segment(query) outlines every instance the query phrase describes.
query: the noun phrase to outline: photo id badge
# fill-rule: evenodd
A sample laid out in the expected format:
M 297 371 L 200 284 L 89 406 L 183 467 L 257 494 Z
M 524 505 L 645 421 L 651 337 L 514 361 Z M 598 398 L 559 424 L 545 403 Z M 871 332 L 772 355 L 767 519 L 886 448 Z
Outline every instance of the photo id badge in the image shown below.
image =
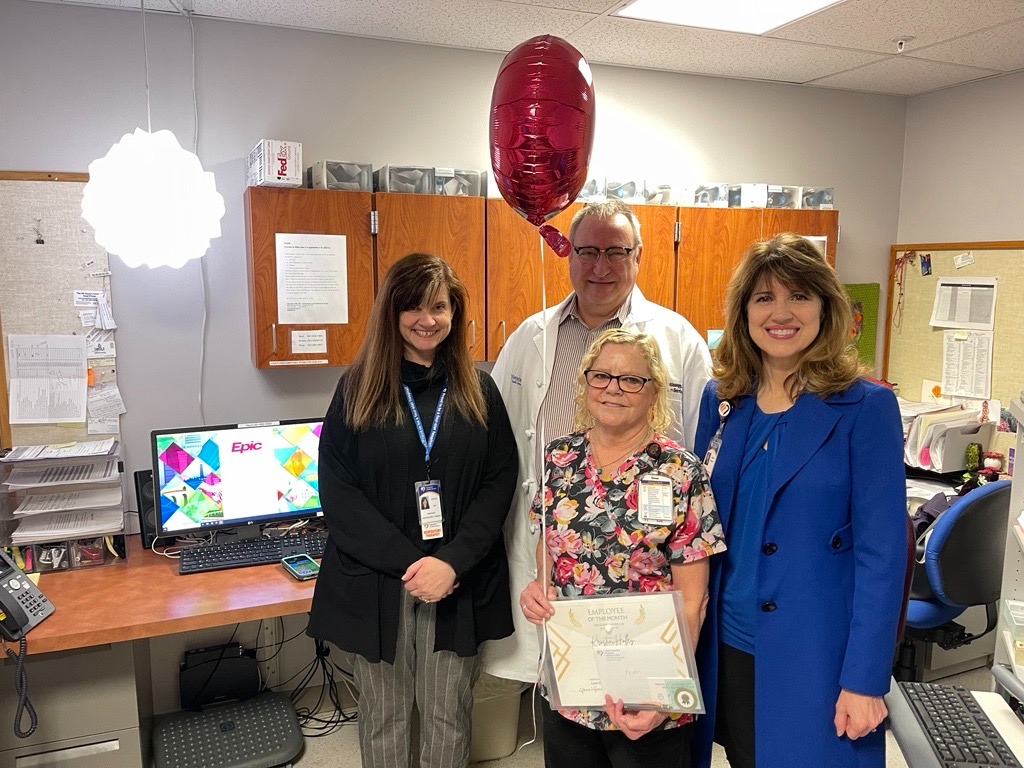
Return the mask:
M 672 523 L 674 519 L 673 488 L 672 481 L 668 476 L 658 472 L 651 472 L 639 477 L 638 508 L 638 514 L 640 522 L 645 525 L 667 525 Z
M 443 536 L 442 520 L 443 520 L 440 496 L 440 481 L 428 480 L 414 483 L 417 508 L 423 539 L 428 540 L 437 539 Z

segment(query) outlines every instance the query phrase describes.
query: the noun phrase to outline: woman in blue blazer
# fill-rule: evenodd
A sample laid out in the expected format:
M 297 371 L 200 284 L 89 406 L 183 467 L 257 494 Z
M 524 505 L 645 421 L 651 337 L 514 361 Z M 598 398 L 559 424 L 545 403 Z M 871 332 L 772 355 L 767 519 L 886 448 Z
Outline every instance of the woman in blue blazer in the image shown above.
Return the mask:
M 885 765 L 883 719 L 902 600 L 906 557 L 906 515 L 901 423 L 896 399 L 889 389 L 863 380 L 855 352 L 849 345 L 852 315 L 845 289 L 815 246 L 803 238 L 788 233 L 750 247 L 727 287 L 725 332 L 716 352 L 715 379 L 704 389 L 695 452 L 705 456 L 728 545 L 725 557 L 712 558 L 709 611 L 697 649 L 701 683 L 708 714 L 698 720 L 694 766 L 709 766 L 712 739 L 724 744 L 733 768 L 880 768 Z

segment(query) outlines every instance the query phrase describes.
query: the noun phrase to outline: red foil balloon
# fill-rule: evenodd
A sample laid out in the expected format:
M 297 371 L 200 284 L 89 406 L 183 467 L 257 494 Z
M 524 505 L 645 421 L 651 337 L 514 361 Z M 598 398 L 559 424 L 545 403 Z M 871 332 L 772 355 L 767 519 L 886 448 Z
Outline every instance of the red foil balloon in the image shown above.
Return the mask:
M 505 57 L 499 69 L 492 96 L 490 119 L 491 162 L 497 186 L 505 200 L 532 224 L 559 255 L 568 256 L 570 243 L 557 229 L 542 223 L 569 205 L 577 197 L 585 182 L 593 141 L 595 102 L 591 71 L 582 54 L 566 41 L 554 36 L 537 36 L 519 45 Z

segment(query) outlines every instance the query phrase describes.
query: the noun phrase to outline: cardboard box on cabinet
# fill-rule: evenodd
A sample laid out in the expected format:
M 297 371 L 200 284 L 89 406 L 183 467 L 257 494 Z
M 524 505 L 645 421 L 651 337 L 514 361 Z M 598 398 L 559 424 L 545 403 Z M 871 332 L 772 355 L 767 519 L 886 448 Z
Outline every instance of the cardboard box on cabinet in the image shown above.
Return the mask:
M 766 207 L 771 208 L 797 209 L 801 207 L 802 203 L 802 188 L 797 186 L 772 185 L 768 185 L 767 192 L 767 200 Z
M 373 192 L 373 178 L 372 165 L 368 163 L 363 163 L 329 160 L 320 160 L 306 169 L 306 186 L 313 189 L 324 189 Z
M 413 166 L 400 166 L 387 164 L 373 172 L 374 192 L 393 192 L 427 194 L 435 194 L 435 179 L 433 167 Z
M 486 173 L 478 170 L 468 169 L 460 169 L 441 167 L 434 167 L 434 193 L 439 195 L 456 196 L 486 196 Z
M 729 201 L 729 184 L 719 182 L 701 184 L 694 189 L 694 205 L 700 206 L 721 207 L 728 207 Z
M 769 188 L 767 184 L 753 183 L 742 183 L 728 186 L 728 207 L 746 207 L 761 208 L 766 207 Z
M 247 180 L 249 186 L 301 187 L 303 184 L 302 143 L 281 140 L 263 139 L 258 142 L 249 154 Z
M 802 187 L 802 197 L 801 207 L 809 209 L 833 209 L 834 205 L 834 188 L 806 187 Z

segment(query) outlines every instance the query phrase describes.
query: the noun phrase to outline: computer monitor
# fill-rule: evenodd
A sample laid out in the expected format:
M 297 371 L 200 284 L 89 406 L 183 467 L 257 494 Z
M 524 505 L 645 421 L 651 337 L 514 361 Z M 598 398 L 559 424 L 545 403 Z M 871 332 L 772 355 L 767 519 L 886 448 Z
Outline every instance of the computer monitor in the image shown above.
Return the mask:
M 318 479 L 318 452 L 322 418 L 156 430 L 151 433 L 157 536 L 165 537 L 249 526 L 255 528 L 267 524 L 322 516 Z

